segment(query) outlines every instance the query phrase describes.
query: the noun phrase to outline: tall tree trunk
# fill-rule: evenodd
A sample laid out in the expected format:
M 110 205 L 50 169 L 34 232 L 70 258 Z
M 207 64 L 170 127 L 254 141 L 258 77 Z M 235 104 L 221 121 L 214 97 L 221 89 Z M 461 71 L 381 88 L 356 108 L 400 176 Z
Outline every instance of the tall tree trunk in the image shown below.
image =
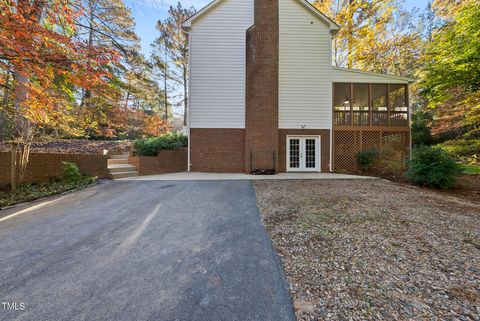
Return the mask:
M 11 188 L 15 189 L 17 185 L 16 177 L 18 168 L 20 173 L 20 180 L 22 180 L 29 158 L 30 147 L 35 135 L 35 127 L 26 116 L 28 97 L 28 89 L 29 81 L 28 68 L 14 64 L 14 92 L 13 97 L 15 114 L 14 112 L 11 155 Z M 24 18 L 38 24 L 41 20 L 44 9 L 47 4 L 46 0 L 37 0 L 32 2 L 29 0 L 18 0 L 18 8 Z M 21 146 L 21 155 L 17 164 L 17 146 Z
M 347 49 L 347 66 L 348 68 L 352 68 L 353 64 L 353 20 L 354 16 L 353 9 L 353 0 L 349 0 L 348 16 L 347 31 L 348 35 L 347 44 L 348 48 Z
M 10 182 L 11 190 L 14 191 L 15 191 L 17 186 L 16 173 L 16 161 L 17 157 L 16 155 L 17 145 L 14 143 L 12 143 L 11 146 L 11 151 L 10 170 Z
M 88 10 L 90 10 L 89 15 L 89 26 L 88 31 L 89 29 L 88 40 L 88 46 L 89 58 L 91 57 L 91 53 L 93 45 L 93 30 L 94 18 L 93 9 L 94 5 L 93 0 L 89 0 L 88 3 Z M 90 102 L 92 94 L 90 89 L 86 89 L 81 102 L 81 106 L 85 106 L 89 109 L 91 106 L 91 102 Z
M 8 120 L 6 112 L 2 110 L 0 110 L 0 139 L 5 139 L 8 135 Z M 5 78 L 5 84 L 3 97 L 2 102 L 2 109 L 6 109 L 8 104 L 9 97 L 10 91 L 9 93 L 10 73 L 7 69 L 7 72 Z
M 168 116 L 169 118 L 168 109 L 168 102 L 167 83 L 167 51 L 168 49 L 166 43 L 165 44 L 164 63 L 164 74 L 163 72 L 164 80 L 164 101 L 165 115 L 165 119 L 168 123 Z
M 125 103 L 125 112 L 129 111 L 128 110 L 128 106 L 130 95 L 130 91 L 127 91 L 127 93 Z

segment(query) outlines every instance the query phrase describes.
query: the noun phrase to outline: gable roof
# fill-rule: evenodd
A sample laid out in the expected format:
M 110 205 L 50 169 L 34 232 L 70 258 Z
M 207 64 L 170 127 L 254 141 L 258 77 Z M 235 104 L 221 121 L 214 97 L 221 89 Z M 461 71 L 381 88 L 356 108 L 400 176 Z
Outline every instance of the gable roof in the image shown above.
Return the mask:
M 332 31 L 336 33 L 341 27 L 312 5 L 309 1 L 305 0 L 294 0 L 303 5 L 308 10 L 312 13 L 320 20 L 328 26 Z M 191 28 L 191 25 L 193 21 L 201 17 L 219 4 L 225 0 L 213 0 L 186 20 L 183 24 L 183 28 L 187 29 Z

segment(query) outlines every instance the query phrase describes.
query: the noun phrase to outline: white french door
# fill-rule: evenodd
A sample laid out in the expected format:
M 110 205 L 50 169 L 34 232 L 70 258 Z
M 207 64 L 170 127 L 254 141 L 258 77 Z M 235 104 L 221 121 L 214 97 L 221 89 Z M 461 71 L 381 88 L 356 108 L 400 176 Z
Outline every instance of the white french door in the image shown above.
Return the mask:
M 318 136 L 287 136 L 287 171 L 291 172 L 293 171 L 316 172 L 320 172 L 320 140 Z

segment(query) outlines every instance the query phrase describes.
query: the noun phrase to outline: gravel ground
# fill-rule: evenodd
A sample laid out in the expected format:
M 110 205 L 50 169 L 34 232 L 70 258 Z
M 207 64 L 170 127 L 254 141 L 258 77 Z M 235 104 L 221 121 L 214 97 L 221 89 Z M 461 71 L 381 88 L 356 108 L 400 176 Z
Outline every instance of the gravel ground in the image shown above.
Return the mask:
M 85 140 L 73 140 L 55 140 L 40 142 L 34 142 L 31 147 L 31 152 L 40 153 L 67 153 L 78 154 L 76 153 L 85 154 L 97 154 L 99 149 L 116 150 L 123 150 L 131 148 L 131 141 L 107 141 Z M 0 152 L 9 152 L 11 147 L 3 142 L 0 142 Z
M 480 320 L 480 201 L 471 201 L 427 190 L 380 180 L 366 181 L 348 180 L 326 181 L 256 181 L 257 200 L 265 225 L 280 258 L 290 286 L 298 320 Z

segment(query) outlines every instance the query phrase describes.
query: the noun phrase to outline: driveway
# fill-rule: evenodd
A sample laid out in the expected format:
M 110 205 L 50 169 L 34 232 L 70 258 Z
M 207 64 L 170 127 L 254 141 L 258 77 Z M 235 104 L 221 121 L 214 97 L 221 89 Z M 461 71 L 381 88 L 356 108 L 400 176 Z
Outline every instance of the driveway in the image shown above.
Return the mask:
M 0 222 L 0 320 L 243 320 L 294 320 L 293 308 L 279 264 L 259 218 L 254 191 L 249 181 L 181 181 L 121 182 L 115 181 L 101 184 L 76 193 L 60 197 L 47 204 L 39 203 L 16 216 Z M 1 216 L 23 210 L 18 208 L 0 212 Z M 7 310 L 7 303 L 16 303 L 17 310 Z

